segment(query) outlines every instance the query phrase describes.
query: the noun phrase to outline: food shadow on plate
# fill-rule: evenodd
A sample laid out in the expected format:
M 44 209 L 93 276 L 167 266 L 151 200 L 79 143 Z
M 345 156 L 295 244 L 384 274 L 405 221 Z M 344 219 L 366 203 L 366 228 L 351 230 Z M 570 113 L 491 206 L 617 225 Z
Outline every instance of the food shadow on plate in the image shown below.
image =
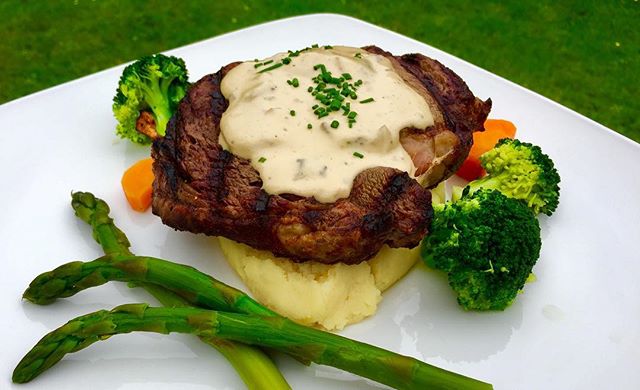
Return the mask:
M 450 362 L 480 362 L 505 349 L 515 331 L 522 325 L 523 315 L 522 303 L 517 300 L 504 311 L 495 311 L 481 312 L 465 311 L 457 304 L 455 295 L 449 286 L 445 274 L 432 270 L 419 262 L 406 278 L 386 292 L 380 305 L 380 311 L 391 317 L 395 326 L 390 327 L 388 322 L 374 317 L 362 325 L 368 327 L 368 331 L 379 335 L 396 351 L 425 360 L 432 358 L 440 358 Z
M 149 303 L 155 306 L 159 306 L 156 300 L 140 288 L 129 288 L 125 283 L 117 282 L 111 282 L 103 285 L 84 290 L 79 292 L 74 296 L 66 298 L 61 298 L 50 304 L 46 305 L 39 305 L 23 300 L 21 307 L 25 315 L 29 321 L 40 323 L 51 330 L 61 326 L 73 318 L 100 310 L 109 310 L 117 306 L 128 303 L 138 303 L 142 302 Z
M 86 349 L 67 356 L 54 367 L 48 370 L 33 381 L 33 385 L 38 385 L 53 389 L 86 388 L 86 381 L 90 381 L 92 390 L 103 390 L 127 387 L 150 389 L 172 389 L 177 388 L 186 389 L 195 388 L 230 389 L 243 388 L 243 384 L 229 363 L 214 349 L 200 342 L 198 338 L 187 335 L 159 335 L 146 333 L 133 335 L 121 335 L 92 345 Z M 69 377 L 77 378 L 76 387 L 70 387 Z

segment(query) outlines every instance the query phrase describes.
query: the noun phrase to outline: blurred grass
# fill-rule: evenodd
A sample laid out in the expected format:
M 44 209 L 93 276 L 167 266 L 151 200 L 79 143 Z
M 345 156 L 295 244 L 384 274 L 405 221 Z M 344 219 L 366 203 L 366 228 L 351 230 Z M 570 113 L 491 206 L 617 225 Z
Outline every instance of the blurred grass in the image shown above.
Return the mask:
M 439 48 L 542 94 L 640 142 L 640 101 L 636 94 L 640 88 L 640 4 L 638 0 L 610 1 L 578 0 L 525 2 L 516 0 L 479 2 L 475 1 L 336 1 L 332 2 L 283 0 L 277 1 L 144 1 L 128 2 L 111 0 L 41 1 L 2 0 L 0 7 L 0 103 L 149 54 L 176 47 L 265 21 L 307 13 L 332 12 L 350 15 L 401 33 Z

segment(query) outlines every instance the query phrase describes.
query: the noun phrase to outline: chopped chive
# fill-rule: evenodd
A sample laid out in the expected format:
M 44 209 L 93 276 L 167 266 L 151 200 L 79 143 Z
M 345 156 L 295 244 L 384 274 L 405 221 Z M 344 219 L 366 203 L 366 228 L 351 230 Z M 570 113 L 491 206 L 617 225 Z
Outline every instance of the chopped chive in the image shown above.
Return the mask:
M 265 62 L 259 63 L 254 65 L 254 68 L 258 68 L 258 67 L 266 65 L 273 63 L 273 60 L 270 60 Z
M 343 73 L 342 76 L 345 80 L 351 80 L 352 78 L 352 76 L 348 73 Z
M 286 57 L 282 59 L 282 64 L 287 65 L 291 62 L 291 58 L 290 57 Z
M 292 110 L 289 112 L 291 116 L 295 116 L 296 114 L 295 110 Z
M 358 52 L 354 54 L 354 57 L 358 58 L 362 58 L 362 54 L 359 52 Z
M 365 156 L 364 155 L 358 152 L 354 152 L 353 155 L 353 156 L 361 159 Z
M 349 96 L 350 96 L 350 98 L 354 100 L 357 99 L 357 94 L 355 92 L 351 92 Z
M 312 92 L 313 91 L 313 87 L 308 87 L 307 91 L 310 92 Z
M 311 123 L 308 123 L 307 125 L 307 129 L 312 129 L 312 127 L 313 127 Z
M 333 121 L 332 121 L 330 126 L 335 129 L 336 128 L 340 127 L 339 126 L 339 122 L 335 120 Z
M 258 161 L 260 163 L 264 163 L 267 159 L 264 157 L 260 157 Z
M 317 48 L 320 46 L 317 44 L 312 44 L 311 48 L 312 47 L 313 48 Z
M 369 102 L 374 102 L 374 99 L 372 98 L 369 98 L 365 99 L 359 102 L 362 104 L 371 103 Z
M 291 79 L 293 80 L 287 80 L 287 84 L 288 84 L 296 88 L 299 86 L 299 80 L 296 78 Z
M 325 44 L 324 49 L 333 49 L 333 46 L 327 45 L 326 46 Z
M 258 72 L 258 73 L 262 73 L 276 69 L 284 65 L 281 63 L 277 63 L 273 65 L 263 69 Z
M 355 119 L 356 115 L 357 117 L 357 112 L 353 111 L 352 111 L 348 114 L 348 118 L 351 119 Z

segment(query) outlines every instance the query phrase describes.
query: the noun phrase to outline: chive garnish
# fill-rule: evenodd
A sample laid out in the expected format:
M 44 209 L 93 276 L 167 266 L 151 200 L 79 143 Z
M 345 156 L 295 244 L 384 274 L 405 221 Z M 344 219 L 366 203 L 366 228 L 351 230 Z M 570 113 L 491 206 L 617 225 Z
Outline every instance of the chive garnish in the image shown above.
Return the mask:
M 312 129 L 312 127 L 313 127 L 311 123 L 308 123 L 307 125 L 307 129 Z
M 270 60 L 260 63 L 254 65 L 254 68 L 258 68 L 258 67 L 270 64 L 274 62 L 273 60 Z
M 339 122 L 337 120 L 333 120 L 335 121 L 332 121 L 330 126 L 335 129 L 336 128 L 340 127 L 339 126 Z
M 357 112 L 353 111 L 352 111 L 348 114 L 347 118 L 348 116 L 348 118 L 353 120 L 357 116 Z
M 358 58 L 362 58 L 362 54 L 359 52 L 358 52 L 354 54 L 354 57 Z
M 291 116 L 295 116 L 296 114 L 295 110 L 292 110 L 289 112 Z
M 284 65 L 281 63 L 277 63 L 275 64 L 270 66 L 259 71 L 258 73 L 262 73 L 276 69 Z
M 260 163 L 264 163 L 267 159 L 264 157 L 260 157 L 258 161 Z
M 364 155 L 358 152 L 354 152 L 353 155 L 353 156 L 361 159 L 365 156 Z
M 374 102 L 374 99 L 372 98 L 369 98 L 365 99 L 359 102 L 362 104 L 371 103 L 369 102 Z

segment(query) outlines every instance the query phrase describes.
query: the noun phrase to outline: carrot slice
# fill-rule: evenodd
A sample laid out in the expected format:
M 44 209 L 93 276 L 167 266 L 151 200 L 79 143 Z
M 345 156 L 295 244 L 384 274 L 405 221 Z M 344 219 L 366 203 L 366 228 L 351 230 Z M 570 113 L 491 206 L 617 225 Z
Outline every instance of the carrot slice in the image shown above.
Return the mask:
M 147 158 L 137 162 L 127 169 L 123 175 L 121 181 L 122 187 L 126 197 L 131 207 L 136 211 L 143 212 L 147 210 L 151 204 L 152 185 L 154 178 L 152 168 L 153 158 Z
M 516 127 L 512 122 L 500 119 L 487 119 L 484 124 L 485 132 L 474 132 L 473 137 L 474 143 L 467 158 L 456 173 L 456 175 L 468 181 L 474 180 L 484 175 L 485 172 L 480 163 L 480 156 L 493 148 L 498 141 L 503 138 L 514 138 L 516 133 Z

